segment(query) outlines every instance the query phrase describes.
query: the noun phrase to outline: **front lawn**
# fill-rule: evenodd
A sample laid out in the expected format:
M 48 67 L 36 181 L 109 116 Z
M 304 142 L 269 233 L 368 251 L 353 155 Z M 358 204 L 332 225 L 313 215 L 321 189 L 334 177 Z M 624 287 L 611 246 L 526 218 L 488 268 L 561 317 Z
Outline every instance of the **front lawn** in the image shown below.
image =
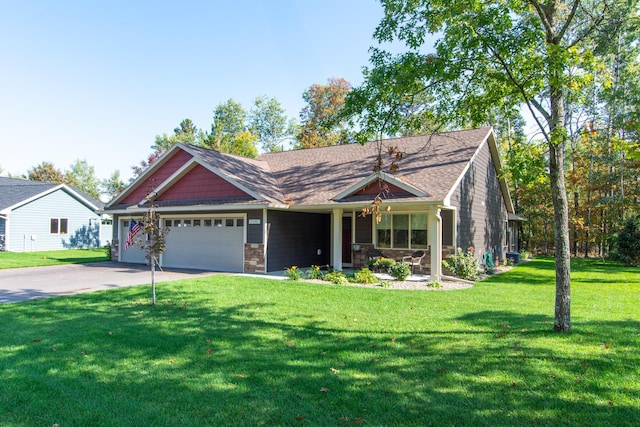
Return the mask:
M 596 425 L 637 426 L 640 414 L 640 270 L 583 260 L 574 264 L 572 303 L 573 332 L 561 335 L 553 332 L 554 279 L 553 260 L 538 259 L 460 291 L 402 291 L 231 276 L 217 276 L 158 285 L 158 309 L 149 307 L 150 286 L 131 287 L 74 296 L 0 305 L 0 425 L 97 425 L 108 426 L 181 425 L 261 425 L 318 426 L 359 424 L 367 426 L 450 425 Z
M 0 269 L 17 268 L 58 265 L 63 264 L 72 264 L 107 261 L 108 260 L 107 253 L 105 248 L 98 248 L 94 249 L 76 249 L 49 251 L 25 252 L 18 253 L 16 252 L 0 252 Z

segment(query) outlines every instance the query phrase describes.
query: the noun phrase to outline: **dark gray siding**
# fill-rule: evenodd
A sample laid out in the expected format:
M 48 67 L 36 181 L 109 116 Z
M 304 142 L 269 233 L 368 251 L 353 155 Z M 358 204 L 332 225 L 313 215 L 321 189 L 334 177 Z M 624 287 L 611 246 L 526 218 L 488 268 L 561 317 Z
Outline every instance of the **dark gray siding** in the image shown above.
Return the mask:
M 466 251 L 469 247 L 474 247 L 477 258 L 481 260 L 484 253 L 490 250 L 496 258 L 502 259 L 502 247 L 505 241 L 505 222 L 507 218 L 507 211 L 488 144 L 485 144 L 480 151 L 463 178 L 460 184 L 453 194 L 451 200 L 451 204 L 457 207 L 457 239 L 456 246 Z
M 356 218 L 355 241 L 354 243 L 372 243 L 372 215 L 368 215 L 364 218 L 357 214 Z
M 257 211 L 247 211 L 247 243 L 256 243 L 258 244 L 263 243 L 263 233 L 262 210 Z M 259 220 L 261 222 L 258 224 L 250 224 L 251 219 L 255 220 Z
M 453 226 L 454 210 L 441 209 L 442 227 L 442 246 L 454 246 L 453 237 Z
M 313 265 L 325 265 L 329 264 L 330 244 L 330 215 L 276 211 L 268 211 L 267 271 L 278 271 L 294 265 L 301 267 L 307 267 Z M 316 253 L 320 250 L 321 254 Z

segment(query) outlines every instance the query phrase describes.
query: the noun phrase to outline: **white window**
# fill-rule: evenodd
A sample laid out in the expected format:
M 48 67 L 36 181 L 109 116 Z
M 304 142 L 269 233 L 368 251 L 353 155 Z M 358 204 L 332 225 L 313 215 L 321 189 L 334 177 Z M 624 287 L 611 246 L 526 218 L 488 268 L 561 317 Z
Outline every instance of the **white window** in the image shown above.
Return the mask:
M 66 218 L 51 218 L 50 221 L 50 233 L 53 234 L 67 234 L 68 232 L 68 219 Z

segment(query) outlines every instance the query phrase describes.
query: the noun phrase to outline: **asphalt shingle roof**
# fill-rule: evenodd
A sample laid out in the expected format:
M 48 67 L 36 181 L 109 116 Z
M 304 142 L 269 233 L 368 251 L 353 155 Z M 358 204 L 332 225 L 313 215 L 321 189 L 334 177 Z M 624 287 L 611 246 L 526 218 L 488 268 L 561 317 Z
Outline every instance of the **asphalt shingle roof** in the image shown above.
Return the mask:
M 355 185 L 373 174 L 373 168 L 380 148 L 387 167 L 391 159 L 386 153 L 388 147 L 397 146 L 404 156 L 400 163 L 400 169 L 391 176 L 429 195 L 425 200 L 443 200 L 452 188 L 480 145 L 492 131 L 488 127 L 479 129 L 441 133 L 432 135 L 388 139 L 363 145 L 355 144 L 264 154 L 258 158 L 268 163 L 271 171 L 286 199 L 295 204 L 323 204 L 332 203 L 332 199 L 346 189 Z
M 19 179 L 0 177 L 0 210 L 5 209 L 44 192 L 59 185 L 59 184 L 41 182 Z
M 13 206 L 61 185 L 62 184 L 35 181 L 3 177 L 0 177 L 0 211 L 9 207 Z M 65 186 L 69 189 L 76 193 L 86 201 L 96 207 L 103 207 L 102 203 L 96 200 L 86 193 L 72 186 Z
M 202 162 L 257 195 L 258 201 L 294 205 L 328 205 L 370 199 L 370 196 L 351 195 L 337 201 L 335 197 L 350 188 L 356 188 L 372 175 L 377 156 L 380 151 L 386 167 L 390 164 L 390 156 L 386 153 L 389 146 L 397 147 L 403 154 L 399 170 L 389 176 L 419 191 L 423 196 L 409 197 L 405 194 L 399 199 L 417 201 L 440 201 L 445 199 L 481 145 L 491 133 L 491 127 L 449 132 L 420 136 L 395 138 L 364 144 L 352 144 L 263 154 L 256 159 L 250 159 L 200 147 L 180 144 L 183 149 L 191 153 Z M 115 205 L 111 209 L 121 208 L 125 205 Z

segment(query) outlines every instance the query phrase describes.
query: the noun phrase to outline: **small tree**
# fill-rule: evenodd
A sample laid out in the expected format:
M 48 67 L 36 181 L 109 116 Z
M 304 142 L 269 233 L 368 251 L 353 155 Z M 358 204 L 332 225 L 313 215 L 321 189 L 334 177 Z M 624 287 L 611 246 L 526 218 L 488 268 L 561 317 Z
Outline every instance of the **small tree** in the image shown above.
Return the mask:
M 160 255 L 166 250 L 166 235 L 170 229 L 161 227 L 161 219 L 156 210 L 157 206 L 150 195 L 146 198 L 149 204 L 149 208 L 143 217 L 141 227 L 143 231 L 147 236 L 147 240 L 140 239 L 139 242 L 140 247 L 145 250 L 146 257 L 150 260 L 151 270 L 152 300 L 152 305 L 156 307 L 155 276 L 155 267 Z
M 623 228 L 615 237 L 615 248 L 614 253 L 616 259 L 628 265 L 640 265 L 640 214 L 627 219 Z

